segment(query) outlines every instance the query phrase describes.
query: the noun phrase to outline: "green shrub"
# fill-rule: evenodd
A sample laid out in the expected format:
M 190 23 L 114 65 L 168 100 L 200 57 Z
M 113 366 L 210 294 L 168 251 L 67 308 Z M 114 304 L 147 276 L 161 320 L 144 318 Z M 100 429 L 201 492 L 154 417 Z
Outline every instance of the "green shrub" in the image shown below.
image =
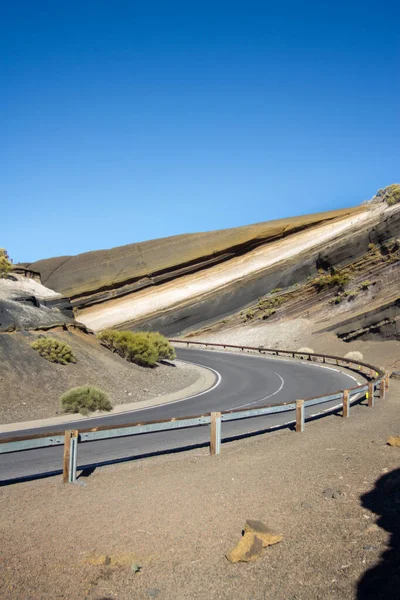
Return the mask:
M 277 293 L 283 290 L 281 289 L 283 288 L 278 287 L 276 288 L 273 289 L 273 291 L 272 289 L 270 293 L 272 294 Z
M 120 331 L 118 337 L 117 336 L 116 347 L 118 354 L 127 360 L 142 366 L 154 367 L 156 365 L 158 358 L 158 354 L 154 345 L 146 333 L 142 332 Z
M 106 393 L 94 386 L 81 386 L 79 387 L 73 388 L 61 396 L 61 406 L 64 412 L 69 413 L 80 413 L 85 416 L 94 411 L 110 411 L 113 407 Z
M 340 272 L 338 273 L 328 274 L 322 275 L 316 278 L 313 283 L 317 290 L 321 291 L 325 289 L 333 287 L 337 287 L 341 290 L 348 284 L 351 278 L 348 272 Z
M 372 285 L 371 281 L 367 280 L 361 283 L 359 287 L 360 290 L 366 290 Z
M 98 334 L 97 337 L 105 347 L 116 353 L 126 360 L 130 361 L 142 366 L 154 367 L 159 360 L 166 359 L 171 360 L 175 358 L 175 350 L 164 336 L 157 332 L 145 332 L 117 331 L 108 329 Z
M 172 360 L 176 358 L 176 354 L 175 350 L 166 337 L 158 332 L 148 332 L 147 335 L 150 341 L 155 347 L 157 351 L 158 355 L 158 360 Z
M 265 311 L 266 312 L 262 315 L 262 319 L 265 320 L 267 320 L 269 318 L 274 314 L 276 313 L 276 310 L 274 308 L 270 308 Z
M 4 278 L 8 275 L 12 268 L 12 264 L 9 259 L 8 252 L 4 249 L 0 248 L 0 278 Z
M 390 206 L 394 205 L 400 202 L 400 184 L 393 184 L 377 191 L 376 197 L 384 201 Z
M 248 310 L 245 314 L 244 319 L 245 321 L 252 320 L 255 316 L 254 311 L 252 310 Z
M 348 301 L 351 301 L 355 299 L 359 292 L 358 290 L 352 290 L 347 293 Z
M 31 343 L 31 347 L 37 351 L 42 357 L 51 362 L 60 364 L 75 363 L 76 359 L 70 346 L 64 342 L 50 337 L 42 337 Z
M 111 329 L 107 329 L 97 334 L 97 338 L 101 341 L 102 344 L 113 352 L 117 352 L 117 342 L 120 332 Z

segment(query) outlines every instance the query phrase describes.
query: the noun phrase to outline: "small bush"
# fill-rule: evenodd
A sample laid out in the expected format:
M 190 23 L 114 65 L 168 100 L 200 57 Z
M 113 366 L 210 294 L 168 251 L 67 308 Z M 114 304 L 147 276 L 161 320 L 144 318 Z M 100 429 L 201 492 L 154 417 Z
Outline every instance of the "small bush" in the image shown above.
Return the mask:
M 276 313 L 276 310 L 274 308 L 270 308 L 265 311 L 266 312 L 262 315 L 262 319 L 265 320 L 267 320 L 269 318 L 274 314 Z
M 276 288 L 273 289 L 273 291 L 272 289 L 270 293 L 272 294 L 277 293 L 283 290 L 281 289 L 283 288 L 278 287 Z
M 90 413 L 98 410 L 101 411 L 110 411 L 113 407 L 106 393 L 94 386 L 79 386 L 81 387 L 72 388 L 61 397 L 61 406 L 64 412 L 69 413 L 79 413 L 86 416 Z
M 386 202 L 390 206 L 394 205 L 400 202 L 400 184 L 393 184 L 377 191 L 376 198 Z
M 367 280 L 363 282 L 362 282 L 359 287 L 360 290 L 366 290 L 372 285 L 371 281 Z
M 354 300 L 357 296 L 359 292 L 358 290 L 350 290 L 347 295 L 348 301 L 350 301 Z
M 146 333 L 140 332 L 121 331 L 118 336 L 116 345 L 117 351 L 122 357 L 141 366 L 155 367 L 158 359 L 158 354 L 156 348 L 149 338 Z
M 245 313 L 244 320 L 246 321 L 254 319 L 255 315 L 255 314 L 253 310 L 249 310 Z
M 325 289 L 333 287 L 338 287 L 340 291 L 348 284 L 351 278 L 347 272 L 341 272 L 339 273 L 327 274 L 319 276 L 315 279 L 313 283 L 317 290 L 321 291 Z
M 361 352 L 357 351 L 351 351 L 346 354 L 345 354 L 344 358 L 351 360 L 358 361 L 363 361 L 363 355 Z
M 12 268 L 12 264 L 9 258 L 8 254 L 6 250 L 2 248 L 0 248 L 0 278 L 4 278 L 8 275 Z
M 105 347 L 118 354 L 124 359 L 142 366 L 154 367 L 159 360 L 166 359 L 171 360 L 175 358 L 175 350 L 164 336 L 157 332 L 143 332 L 117 331 L 108 329 L 98 334 L 97 337 Z
M 150 341 L 155 347 L 157 351 L 158 355 L 158 360 L 172 360 L 176 358 L 176 354 L 175 350 L 166 337 L 158 332 L 148 332 L 147 335 Z
M 76 359 L 70 346 L 64 342 L 50 337 L 43 337 L 31 343 L 31 347 L 37 351 L 44 358 L 50 362 L 61 364 L 75 363 Z
M 113 352 L 117 352 L 117 342 L 120 332 L 111 329 L 107 329 L 97 334 L 97 338 L 101 341 L 102 344 Z

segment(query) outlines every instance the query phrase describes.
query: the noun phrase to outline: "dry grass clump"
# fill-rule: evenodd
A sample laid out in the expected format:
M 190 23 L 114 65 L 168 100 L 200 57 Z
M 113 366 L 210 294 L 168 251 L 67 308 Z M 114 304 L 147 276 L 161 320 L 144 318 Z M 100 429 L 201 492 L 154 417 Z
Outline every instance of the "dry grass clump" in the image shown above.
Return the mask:
M 175 358 L 176 354 L 174 349 L 168 340 L 164 336 L 157 332 L 144 332 L 118 331 L 107 329 L 97 335 L 98 338 L 105 347 L 118 354 L 127 361 L 136 363 L 141 366 L 154 367 L 158 361 L 167 359 L 171 360 Z
M 113 407 L 106 393 L 94 386 L 80 386 L 71 389 L 61 397 L 61 406 L 64 412 L 69 413 L 79 413 L 86 416 L 90 413 L 98 410 L 101 411 L 110 411 Z
M 357 361 L 363 361 L 363 354 L 359 351 L 351 351 L 346 354 L 345 354 L 344 358 L 347 359 Z
M 61 364 L 76 363 L 76 359 L 70 346 L 64 342 L 50 337 L 42 337 L 31 343 L 31 347 L 39 353 L 44 358 L 50 362 Z
M 298 353 L 304 353 L 313 354 L 314 352 L 314 350 L 308 347 L 302 347 L 297 350 Z

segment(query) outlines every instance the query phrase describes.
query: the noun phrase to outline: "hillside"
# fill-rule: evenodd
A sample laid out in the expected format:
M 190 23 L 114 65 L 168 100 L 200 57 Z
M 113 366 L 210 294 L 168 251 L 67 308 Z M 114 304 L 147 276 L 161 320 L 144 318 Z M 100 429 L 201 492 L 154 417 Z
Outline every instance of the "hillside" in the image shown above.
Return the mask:
M 43 284 L 60 293 L 69 295 L 77 319 L 91 330 L 98 331 L 108 327 L 156 329 L 170 336 L 186 334 L 228 319 L 253 305 L 277 288 L 288 292 L 295 291 L 272 321 L 279 319 L 294 319 L 307 313 L 321 331 L 338 331 L 344 337 L 353 331 L 374 326 L 382 320 L 397 317 L 400 290 L 397 251 L 393 250 L 388 264 L 385 244 L 394 244 L 400 233 L 400 205 L 398 201 L 400 187 L 396 184 L 379 191 L 372 199 L 355 208 L 286 219 L 215 232 L 184 235 L 83 254 L 72 257 L 60 257 L 36 262 L 25 266 L 41 274 Z M 382 275 L 380 285 L 374 280 L 373 290 L 341 303 L 331 288 L 315 295 L 315 287 L 306 284 L 322 273 L 327 274 L 348 268 L 355 270 L 354 285 L 376 275 Z M 377 247 L 374 255 L 370 247 Z
M 323 223 L 335 222 L 366 210 L 359 207 L 273 221 L 224 230 L 182 235 L 137 243 L 106 250 L 95 251 L 77 255 L 51 258 L 24 264 L 27 268 L 40 272 L 42 283 L 48 287 L 70 297 L 74 304 L 80 307 L 119 296 L 154 285 L 227 261 L 235 256 L 242 255 L 261 245 Z
M 180 362 L 159 364 L 156 368 L 144 368 L 126 361 L 101 345 L 94 335 L 87 330 L 85 326 L 75 321 L 69 300 L 42 285 L 37 275 L 17 268 L 8 278 L 0 278 L 0 424 L 34 420 L 57 416 L 61 413 L 60 396 L 73 387 L 84 385 L 96 385 L 106 392 L 114 406 L 143 402 L 153 402 L 160 396 L 171 394 L 184 396 L 189 386 L 204 384 L 200 379 L 199 369 Z M 47 361 L 30 344 L 43 336 L 66 343 L 70 346 L 76 359 L 76 363 L 58 364 Z

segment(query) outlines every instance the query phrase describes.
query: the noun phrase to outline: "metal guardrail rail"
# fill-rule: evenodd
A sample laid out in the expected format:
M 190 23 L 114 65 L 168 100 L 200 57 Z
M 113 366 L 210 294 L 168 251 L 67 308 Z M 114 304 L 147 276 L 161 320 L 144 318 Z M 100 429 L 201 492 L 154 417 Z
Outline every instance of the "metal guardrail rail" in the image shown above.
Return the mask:
M 276 356 L 303 359 L 346 367 L 361 373 L 369 378 L 368 383 L 344 390 L 340 390 L 329 395 L 304 399 L 273 405 L 267 405 L 245 410 L 241 409 L 208 413 L 202 415 L 179 417 L 167 420 L 151 421 L 113 426 L 104 426 L 75 430 L 67 430 L 63 435 L 58 432 L 21 436 L 17 436 L 0 439 L 0 454 L 23 451 L 54 446 L 64 445 L 63 474 L 63 482 L 72 482 L 76 481 L 78 444 L 105 439 L 202 426 L 210 424 L 210 455 L 220 454 L 221 444 L 221 430 L 222 422 L 252 418 L 281 412 L 296 411 L 296 432 L 303 432 L 305 425 L 305 408 L 337 400 L 342 402 L 343 417 L 350 417 L 350 405 L 360 398 L 361 393 L 368 399 L 368 406 L 373 407 L 378 388 L 380 398 L 384 398 L 389 384 L 389 375 L 382 370 L 366 363 L 333 356 L 288 350 L 268 349 L 261 347 L 256 348 L 249 346 L 177 340 L 170 340 L 171 343 L 219 348 L 257 352 L 263 354 L 268 353 Z

